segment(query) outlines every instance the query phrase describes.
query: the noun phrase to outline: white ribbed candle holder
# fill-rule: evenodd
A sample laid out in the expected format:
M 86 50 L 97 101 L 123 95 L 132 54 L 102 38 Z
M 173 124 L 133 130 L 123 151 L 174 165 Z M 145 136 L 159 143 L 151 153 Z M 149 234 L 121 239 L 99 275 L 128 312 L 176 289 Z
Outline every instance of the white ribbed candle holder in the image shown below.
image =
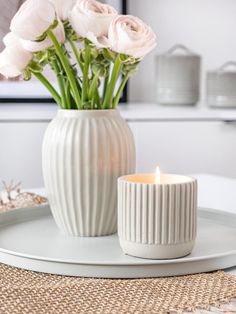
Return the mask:
M 196 236 L 197 224 L 197 181 L 193 178 L 179 175 L 161 174 L 161 184 L 154 184 L 155 180 L 154 175 L 148 174 L 140 175 L 129 175 L 118 178 L 118 233 L 121 247 L 126 254 L 138 257 L 156 259 L 165 259 L 182 257 L 190 254 L 194 246 Z

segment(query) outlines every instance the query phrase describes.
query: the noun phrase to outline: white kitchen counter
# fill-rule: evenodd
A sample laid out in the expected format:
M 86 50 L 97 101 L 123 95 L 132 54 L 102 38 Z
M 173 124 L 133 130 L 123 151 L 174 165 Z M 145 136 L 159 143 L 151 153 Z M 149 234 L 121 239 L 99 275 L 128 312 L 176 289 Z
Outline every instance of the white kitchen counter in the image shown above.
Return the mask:
M 201 105 L 191 107 L 185 106 L 181 107 L 173 106 L 166 107 L 155 104 L 133 103 L 128 105 L 124 104 L 119 106 L 123 117 L 129 121 L 202 121 L 236 121 L 236 109 L 214 109 Z M 58 106 L 54 104 L 40 103 L 42 104 L 24 104 L 0 103 L 0 122 L 17 121 L 43 122 L 50 121 L 55 116 Z

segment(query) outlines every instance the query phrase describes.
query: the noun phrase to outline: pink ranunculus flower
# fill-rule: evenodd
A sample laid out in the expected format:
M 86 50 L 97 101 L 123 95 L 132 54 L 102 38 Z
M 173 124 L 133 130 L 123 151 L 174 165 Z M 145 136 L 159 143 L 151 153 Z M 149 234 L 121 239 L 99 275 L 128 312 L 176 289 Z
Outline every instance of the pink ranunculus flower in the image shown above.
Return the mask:
M 10 32 L 6 34 L 3 38 L 3 42 L 6 47 L 15 45 L 17 45 L 15 44 L 20 45 L 21 41 L 21 40 L 17 35 L 12 32 Z
M 136 58 L 142 58 L 153 49 L 156 45 L 156 36 L 152 29 L 141 20 L 138 18 L 131 15 L 119 15 L 112 21 L 109 28 L 108 37 L 109 43 L 112 50 L 116 52 L 126 54 Z
M 57 17 L 58 18 L 63 21 L 67 20 L 68 18 L 69 13 L 73 7 L 76 1 L 77 0 L 49 0 L 54 6 L 56 11 Z
M 45 32 L 53 23 L 56 17 L 55 9 L 52 3 L 47 0 L 28 0 L 24 2 L 18 11 L 12 19 L 10 27 L 11 31 L 17 35 L 21 38 L 27 40 L 35 40 Z
M 44 40 L 39 42 L 35 41 L 25 40 L 21 40 L 22 46 L 27 50 L 32 52 L 36 52 L 44 50 L 52 46 L 53 46 L 53 44 L 50 38 L 47 36 Z M 61 44 L 65 42 L 65 34 L 64 27 L 61 21 L 59 20 L 58 19 L 58 24 L 56 28 L 52 30 L 52 31 L 60 44 L 61 42 Z
M 86 36 L 86 38 L 92 42 L 98 49 L 103 48 L 109 48 L 109 42 L 107 36 L 103 36 L 97 37 L 92 32 L 88 32 Z
M 69 15 L 69 20 L 73 28 L 77 33 L 80 36 L 87 38 L 100 48 L 100 47 L 105 46 L 106 38 L 108 34 L 109 25 L 118 14 L 116 10 L 112 7 L 94 0 L 78 0 Z
M 7 78 L 12 78 L 21 75 L 24 70 L 28 65 L 32 59 L 34 55 L 30 52 L 24 49 L 21 44 L 20 39 L 16 38 L 18 37 L 12 33 L 10 33 L 4 38 L 4 42 L 6 46 L 6 47 L 0 54 L 0 74 L 1 74 Z

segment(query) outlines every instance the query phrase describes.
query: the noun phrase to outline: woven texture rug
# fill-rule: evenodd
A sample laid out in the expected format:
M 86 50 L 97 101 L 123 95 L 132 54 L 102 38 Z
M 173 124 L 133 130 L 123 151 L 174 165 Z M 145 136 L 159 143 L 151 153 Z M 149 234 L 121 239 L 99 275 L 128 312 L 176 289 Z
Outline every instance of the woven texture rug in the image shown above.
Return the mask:
M 77 313 L 86 314 L 105 314 L 112 313 L 116 314 L 163 313 L 182 313 L 185 311 L 194 311 L 198 308 L 205 309 L 229 302 L 232 298 L 236 297 L 236 278 L 223 272 L 176 277 L 165 278 L 125 280 L 91 279 L 60 276 L 36 273 L 15 268 L 0 264 L 0 314 L 73 314 Z

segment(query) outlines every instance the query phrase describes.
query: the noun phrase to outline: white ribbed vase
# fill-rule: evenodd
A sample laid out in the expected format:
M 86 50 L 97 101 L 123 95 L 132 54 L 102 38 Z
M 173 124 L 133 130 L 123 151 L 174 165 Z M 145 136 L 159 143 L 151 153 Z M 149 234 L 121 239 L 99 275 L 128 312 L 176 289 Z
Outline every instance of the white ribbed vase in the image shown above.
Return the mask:
M 56 117 L 50 123 L 46 131 L 43 143 L 43 173 L 46 190 L 53 216 L 58 226 L 62 232 L 68 235 L 79 236 L 99 236 L 111 234 L 117 232 L 117 178 L 122 175 L 132 173 L 135 169 L 135 148 L 133 136 L 129 127 L 125 120 L 121 117 L 118 110 L 59 110 Z
M 174 175 L 161 175 L 163 184 L 155 184 L 153 175 L 131 175 L 122 177 L 118 179 L 118 233 L 121 247 L 126 254 L 144 258 L 163 259 L 182 257 L 190 253 L 193 249 L 196 236 L 197 224 L 197 182 L 194 178 Z

